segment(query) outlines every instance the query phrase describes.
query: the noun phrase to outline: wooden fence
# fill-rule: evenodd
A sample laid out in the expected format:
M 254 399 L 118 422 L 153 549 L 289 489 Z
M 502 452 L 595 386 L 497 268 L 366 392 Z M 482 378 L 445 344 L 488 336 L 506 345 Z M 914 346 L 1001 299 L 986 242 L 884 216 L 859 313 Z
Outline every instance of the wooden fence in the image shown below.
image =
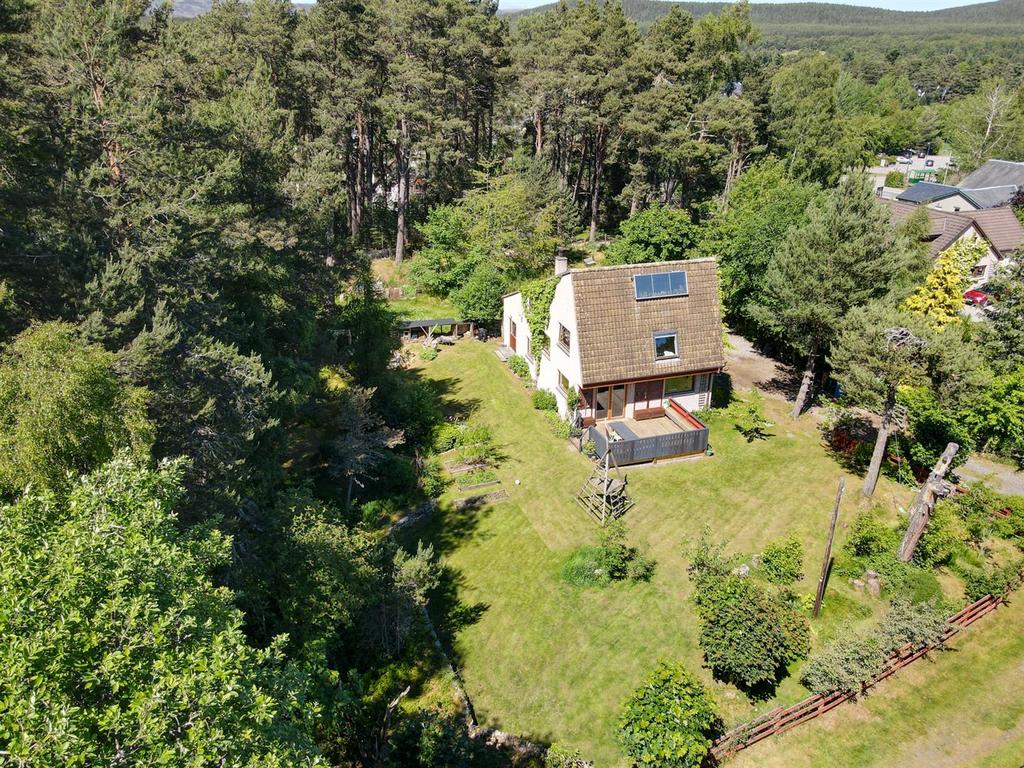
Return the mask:
M 854 699 L 882 680 L 941 645 L 955 634 L 989 613 L 1005 602 L 1005 598 L 987 595 L 948 618 L 949 626 L 937 641 L 922 647 L 905 646 L 892 653 L 886 660 L 881 671 L 870 680 L 863 683 L 860 691 L 836 691 L 824 694 L 817 694 L 789 707 L 777 708 L 731 730 L 717 739 L 712 746 L 711 754 L 719 761 L 763 740 L 814 719 L 847 701 Z
M 621 466 L 652 461 L 658 459 L 705 452 L 708 444 L 708 428 L 695 429 L 664 434 L 655 436 L 614 441 L 609 443 L 598 427 L 590 427 L 588 431 L 588 439 L 594 442 L 598 458 L 603 458 L 606 451 L 610 450 L 617 464 Z

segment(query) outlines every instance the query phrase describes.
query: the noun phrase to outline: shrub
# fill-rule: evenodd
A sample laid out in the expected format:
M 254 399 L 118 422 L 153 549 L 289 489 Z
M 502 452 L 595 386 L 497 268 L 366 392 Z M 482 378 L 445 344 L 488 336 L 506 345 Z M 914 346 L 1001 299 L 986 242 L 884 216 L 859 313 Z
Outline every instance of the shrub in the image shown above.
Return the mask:
M 466 425 L 459 435 L 457 441 L 457 445 L 459 449 L 459 460 L 465 464 L 489 466 L 497 462 L 499 455 L 498 449 L 494 442 L 492 430 L 488 427 L 483 425 Z
M 1024 560 L 1019 560 L 1000 566 L 983 566 L 970 569 L 965 569 L 960 573 L 964 579 L 967 598 L 971 601 L 975 601 L 990 594 L 995 596 L 1004 595 L 1018 587 L 1024 577 Z
M 933 601 L 914 603 L 903 597 L 897 597 L 892 602 L 890 609 L 881 621 L 876 631 L 876 636 L 883 653 L 888 654 L 908 644 L 915 648 L 919 648 L 937 640 L 946 629 L 948 625 L 945 608 L 939 601 Z
M 605 567 L 604 554 L 601 548 L 597 546 L 584 546 L 573 551 L 560 570 L 560 575 L 563 580 L 573 585 L 582 587 L 595 586 L 602 586 L 610 583 L 611 579 Z
M 906 184 L 906 178 L 904 174 L 897 170 L 892 170 L 887 173 L 884 180 L 884 184 L 886 187 L 899 188 L 905 188 Z
M 508 287 L 506 279 L 490 262 L 482 262 L 477 265 L 464 285 L 452 292 L 451 297 L 462 318 L 483 321 L 498 320 L 502 315 L 502 298 Z
M 687 211 L 660 205 L 652 205 L 622 222 L 618 236 L 607 251 L 607 264 L 647 263 L 687 258 L 688 252 L 695 244 L 697 228 Z
M 934 567 L 948 563 L 956 551 L 964 547 L 969 538 L 968 528 L 949 505 L 937 505 L 913 554 L 913 561 L 925 567 Z
M 545 390 L 536 390 L 532 396 L 532 404 L 535 409 L 547 411 L 557 411 L 557 400 L 554 394 Z
M 626 578 L 634 582 L 646 582 L 650 580 L 653 575 L 655 566 L 655 561 L 638 552 L 636 552 L 632 558 L 628 561 L 626 569 Z
M 735 428 L 746 438 L 748 442 L 752 442 L 756 439 L 764 440 L 772 435 L 767 431 L 774 425 L 765 418 L 763 411 L 763 405 L 759 396 L 753 392 L 750 401 L 743 403 L 738 403 L 734 406 L 737 412 Z
M 590 763 L 583 759 L 579 751 L 561 747 L 554 743 L 548 750 L 545 756 L 544 764 L 544 768 L 590 768 Z
M 765 548 L 762 554 L 761 566 L 765 576 L 770 582 L 777 584 L 790 584 L 802 577 L 803 552 L 801 543 L 793 537 L 782 541 L 770 542 Z
M 438 356 L 438 352 L 437 347 L 423 346 L 418 354 L 420 358 L 425 361 L 434 361 Z
M 749 688 L 777 682 L 786 665 L 805 656 L 809 649 L 809 630 L 806 619 L 793 611 L 766 590 L 749 580 L 729 574 L 722 576 L 707 576 L 698 579 L 696 598 L 698 613 L 701 619 L 700 642 L 709 666 L 719 678 Z
M 572 428 L 570 424 L 562 419 L 556 411 L 544 411 L 543 414 L 552 432 L 557 438 L 564 439 L 569 439 L 572 435 Z
M 526 360 L 522 356 L 514 355 L 508 359 L 508 366 L 516 376 L 525 381 L 529 380 L 531 378 L 529 366 Z
M 433 442 L 435 450 L 442 453 L 455 448 L 465 425 L 446 421 L 438 425 L 435 429 Z
M 853 556 L 868 557 L 887 551 L 895 551 L 900 541 L 900 533 L 884 522 L 882 518 L 884 513 L 876 507 L 858 513 L 851 527 L 850 537 L 845 547 Z
M 662 662 L 624 704 L 619 724 L 619 737 L 626 753 L 637 765 L 655 765 L 667 768 L 695 768 L 702 764 L 711 746 L 711 735 L 719 722 L 714 703 L 703 685 L 680 665 L 672 665 Z
M 436 459 L 429 459 L 423 463 L 420 471 L 419 480 L 420 487 L 424 494 L 429 498 L 436 498 L 442 494 L 449 481 L 445 475 L 440 462 Z
M 854 635 L 832 643 L 814 654 L 803 668 L 801 674 L 801 682 L 814 693 L 827 693 L 838 690 L 847 691 L 855 690 L 860 687 L 861 682 L 870 678 L 878 671 L 884 659 L 884 654 L 877 638 Z

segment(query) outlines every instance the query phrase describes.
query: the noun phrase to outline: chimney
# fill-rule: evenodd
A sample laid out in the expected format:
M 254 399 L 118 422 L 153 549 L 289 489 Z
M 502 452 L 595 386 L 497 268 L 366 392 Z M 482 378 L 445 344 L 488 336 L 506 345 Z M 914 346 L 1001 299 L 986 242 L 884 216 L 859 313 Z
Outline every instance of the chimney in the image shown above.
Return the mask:
M 554 273 L 556 277 L 560 277 L 569 271 L 568 262 L 568 258 L 560 248 L 555 256 L 554 267 Z

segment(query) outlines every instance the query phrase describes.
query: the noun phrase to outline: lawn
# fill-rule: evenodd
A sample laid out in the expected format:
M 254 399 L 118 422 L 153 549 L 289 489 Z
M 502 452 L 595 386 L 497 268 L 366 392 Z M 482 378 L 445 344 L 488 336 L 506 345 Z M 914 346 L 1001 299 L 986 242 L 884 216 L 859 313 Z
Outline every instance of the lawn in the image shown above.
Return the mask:
M 807 693 L 792 676 L 781 684 L 774 699 L 753 704 L 734 687 L 714 682 L 702 665 L 684 551 L 706 527 L 737 552 L 757 552 L 770 540 L 793 533 L 805 544 L 807 577 L 796 587 L 799 592 L 812 592 L 837 482 L 844 472 L 823 447 L 812 416 L 795 423 L 786 419 L 784 403 L 765 399 L 766 414 L 775 425 L 771 439 L 749 443 L 721 418 L 712 422 L 713 457 L 628 470 L 629 486 L 637 504 L 626 517 L 632 541 L 658 562 L 652 582 L 581 590 L 559 580 L 559 569 L 572 549 L 595 540 L 597 527 L 572 498 L 592 467 L 591 462 L 551 435 L 539 414 L 531 408 L 528 392 L 496 358 L 490 345 L 465 342 L 443 350 L 438 359 L 422 366 L 423 375 L 441 383 L 451 406 L 472 409 L 472 419 L 491 426 L 506 457 L 498 473 L 509 499 L 479 510 L 459 512 L 450 509 L 407 534 L 433 542 L 447 568 L 444 582 L 430 608 L 463 676 L 481 722 L 532 738 L 576 747 L 599 766 L 623 765 L 615 734 L 619 706 L 658 659 L 681 660 L 709 684 L 729 725 L 768 708 L 800 699 Z M 833 634 L 841 624 L 871 621 L 882 605 L 852 591 L 844 579 L 834 577 L 821 619 L 811 627 L 819 638 Z M 913 492 L 882 479 L 875 501 L 893 509 L 909 505 Z M 857 479 L 848 475 L 840 527 L 851 521 L 861 501 Z M 785 754 L 770 745 L 759 751 L 765 754 Z

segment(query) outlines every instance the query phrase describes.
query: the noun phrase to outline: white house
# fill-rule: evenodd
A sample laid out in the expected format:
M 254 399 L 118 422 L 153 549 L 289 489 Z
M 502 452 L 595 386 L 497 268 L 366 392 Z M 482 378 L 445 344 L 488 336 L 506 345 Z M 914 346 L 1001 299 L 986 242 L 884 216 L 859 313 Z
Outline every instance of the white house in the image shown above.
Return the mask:
M 586 426 L 603 422 L 615 422 L 617 432 L 629 435 L 661 434 L 661 430 L 689 429 L 686 412 L 710 406 L 713 377 L 725 365 L 715 260 L 707 259 L 569 270 L 563 257 L 556 260 L 556 284 L 542 350 L 532 348 L 522 293 L 516 292 L 504 297 L 503 341 L 508 350 L 527 359 L 537 387 L 555 393 L 561 416 L 569 418 L 568 397 L 578 392 L 578 415 Z M 682 427 L 666 424 L 673 417 Z
M 925 209 L 929 220 L 929 229 L 924 238 L 929 244 L 929 252 L 933 259 L 957 242 L 966 239 L 981 239 L 987 244 L 987 252 L 972 269 L 971 288 L 977 287 L 991 280 L 999 266 L 1008 263 L 1015 258 L 1024 242 L 1024 229 L 1008 206 L 952 213 L 928 205 Z M 904 201 L 884 200 L 884 204 L 888 205 L 893 223 L 904 221 L 920 208 L 916 205 Z

